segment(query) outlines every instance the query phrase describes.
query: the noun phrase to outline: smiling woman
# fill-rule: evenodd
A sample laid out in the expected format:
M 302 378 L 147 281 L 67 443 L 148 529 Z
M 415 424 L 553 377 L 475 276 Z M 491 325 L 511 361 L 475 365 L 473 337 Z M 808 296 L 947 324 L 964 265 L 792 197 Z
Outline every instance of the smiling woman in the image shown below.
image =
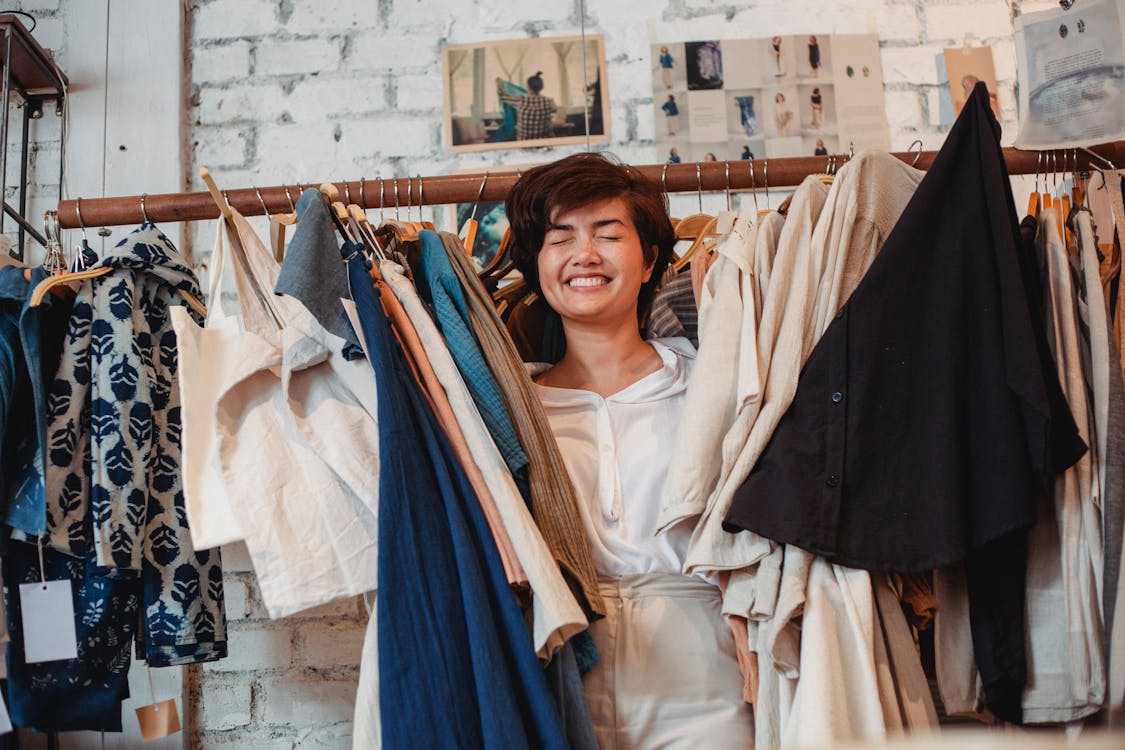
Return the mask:
M 674 239 L 663 194 L 657 185 L 629 167 L 597 154 L 578 154 L 529 171 L 516 183 L 507 200 L 513 258 L 528 282 L 561 318 L 567 351 L 555 366 L 538 370 L 537 390 L 579 496 L 581 516 L 591 547 L 608 616 L 589 628 L 602 659 L 582 677 L 587 706 L 600 747 L 743 748 L 753 741 L 752 718 L 744 700 L 734 641 L 722 618 L 720 593 L 713 581 L 681 573 L 691 529 L 690 521 L 656 534 L 661 492 L 668 473 L 674 437 L 695 352 L 687 339 L 644 340 L 640 323 L 669 260 Z

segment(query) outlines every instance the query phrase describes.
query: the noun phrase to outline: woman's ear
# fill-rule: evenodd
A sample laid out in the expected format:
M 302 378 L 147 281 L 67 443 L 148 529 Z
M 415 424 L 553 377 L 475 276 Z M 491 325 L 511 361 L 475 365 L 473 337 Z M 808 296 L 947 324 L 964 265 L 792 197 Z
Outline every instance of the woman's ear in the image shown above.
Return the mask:
M 652 260 L 647 264 L 644 277 L 641 283 L 646 283 L 651 279 L 656 260 L 659 255 L 659 246 L 654 244 L 652 247 Z

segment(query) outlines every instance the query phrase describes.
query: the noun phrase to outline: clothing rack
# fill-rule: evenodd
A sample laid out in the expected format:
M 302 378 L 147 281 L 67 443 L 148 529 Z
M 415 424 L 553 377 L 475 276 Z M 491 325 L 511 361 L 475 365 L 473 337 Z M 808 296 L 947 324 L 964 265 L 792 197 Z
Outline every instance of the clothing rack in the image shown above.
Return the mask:
M 667 192 L 694 192 L 795 187 L 807 176 L 832 171 L 847 162 L 848 155 L 638 166 L 638 170 L 662 184 Z M 400 209 L 419 206 L 503 200 L 519 176 L 517 171 L 475 174 L 383 179 L 378 178 L 334 183 L 344 203 L 355 203 L 364 208 Z M 154 222 L 177 222 L 218 218 L 220 212 L 208 191 L 61 200 L 57 212 L 60 228 L 100 227 L 138 224 L 147 219 Z M 1115 141 L 1084 150 L 1028 151 L 1006 148 L 1003 154 L 1010 174 L 1044 174 L 1104 168 L 1110 164 L 1125 164 L 1125 141 Z M 321 183 L 303 183 L 284 186 L 224 190 L 229 204 L 248 216 L 290 212 L 301 190 Z M 937 151 L 907 151 L 892 155 L 923 170 L 929 167 Z

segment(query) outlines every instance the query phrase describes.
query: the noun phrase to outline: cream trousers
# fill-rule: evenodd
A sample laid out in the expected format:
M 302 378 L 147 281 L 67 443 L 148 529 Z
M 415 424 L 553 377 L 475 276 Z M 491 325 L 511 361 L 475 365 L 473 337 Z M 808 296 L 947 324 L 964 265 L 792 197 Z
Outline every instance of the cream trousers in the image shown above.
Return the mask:
M 607 617 L 592 624 L 589 630 L 601 654 L 601 661 L 583 677 L 583 687 L 601 750 L 700 748 L 716 750 L 750 747 L 754 736 L 752 712 L 742 699 L 742 681 L 732 635 L 721 614 L 721 595 L 718 588 L 697 577 L 669 574 L 631 574 L 616 578 L 600 578 L 599 585 L 607 607 Z

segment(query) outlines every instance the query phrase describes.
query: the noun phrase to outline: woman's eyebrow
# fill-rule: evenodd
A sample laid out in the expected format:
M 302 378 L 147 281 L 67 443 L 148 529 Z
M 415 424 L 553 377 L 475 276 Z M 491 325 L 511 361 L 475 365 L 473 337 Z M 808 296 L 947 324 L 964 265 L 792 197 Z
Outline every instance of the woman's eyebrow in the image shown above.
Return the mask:
M 596 229 L 616 224 L 624 226 L 624 221 L 618 218 L 608 218 L 592 222 L 592 226 Z M 570 224 L 552 224 L 547 227 L 546 231 L 574 231 L 574 226 Z

